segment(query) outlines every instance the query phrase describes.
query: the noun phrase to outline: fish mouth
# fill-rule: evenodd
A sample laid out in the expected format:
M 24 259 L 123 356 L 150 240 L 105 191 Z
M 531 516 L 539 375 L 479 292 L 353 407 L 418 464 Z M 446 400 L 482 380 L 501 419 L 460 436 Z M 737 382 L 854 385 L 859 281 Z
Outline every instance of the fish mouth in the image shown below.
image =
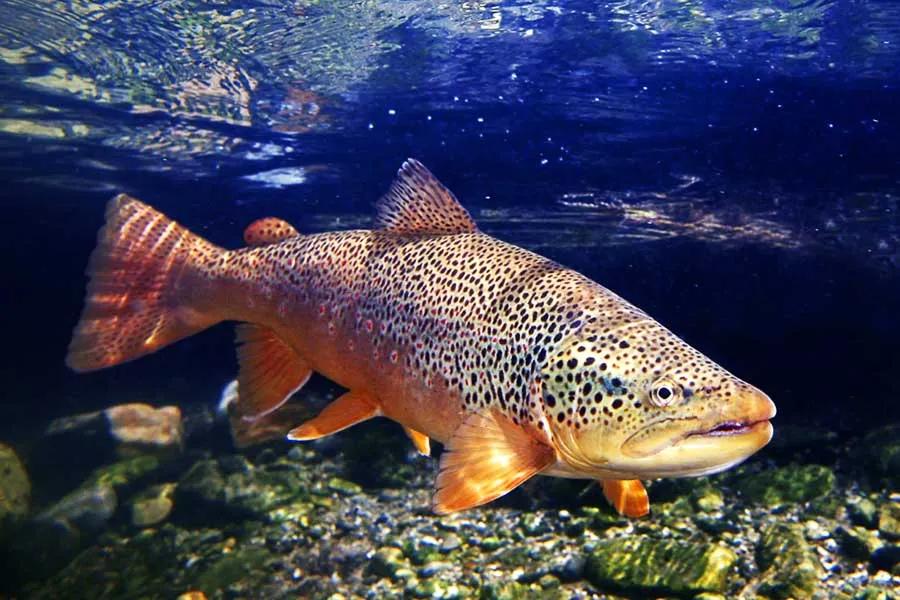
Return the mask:
M 710 429 L 699 430 L 688 433 L 685 437 L 688 438 L 696 436 L 721 437 L 741 435 L 764 429 L 766 424 L 770 426 L 769 419 L 761 419 L 752 421 L 737 421 L 733 420 L 723 422 Z

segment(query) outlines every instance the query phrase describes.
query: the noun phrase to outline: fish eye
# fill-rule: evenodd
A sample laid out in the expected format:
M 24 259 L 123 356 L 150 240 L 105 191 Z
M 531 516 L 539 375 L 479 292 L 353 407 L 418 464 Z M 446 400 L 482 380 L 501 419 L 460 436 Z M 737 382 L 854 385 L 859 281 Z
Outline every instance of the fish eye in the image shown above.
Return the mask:
M 664 407 L 673 403 L 678 397 L 680 389 L 678 385 L 665 378 L 653 384 L 650 391 L 650 400 L 652 404 L 658 407 Z

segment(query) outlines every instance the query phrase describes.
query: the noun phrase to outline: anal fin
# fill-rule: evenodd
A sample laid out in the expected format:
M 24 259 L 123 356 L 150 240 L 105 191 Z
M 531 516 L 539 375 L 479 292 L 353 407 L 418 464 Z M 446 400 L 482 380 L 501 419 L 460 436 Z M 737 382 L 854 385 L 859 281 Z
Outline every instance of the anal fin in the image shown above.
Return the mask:
M 295 428 L 288 433 L 288 439 L 298 441 L 314 440 L 340 431 L 356 424 L 381 415 L 381 410 L 376 400 L 364 393 L 349 391 L 325 407 L 317 416 Z
M 619 514 L 632 518 L 642 517 L 649 513 L 649 498 L 646 490 L 640 480 L 600 480 L 605 497 Z
M 286 402 L 288 398 L 305 384 L 312 372 L 308 364 L 270 329 L 262 326 L 250 324 L 238 324 L 237 329 L 238 354 L 239 368 L 238 385 L 239 393 L 236 408 L 239 415 L 246 419 L 255 419 L 272 412 Z
M 408 427 L 403 426 L 403 429 L 412 442 L 419 454 L 426 456 L 430 456 L 431 452 L 430 441 L 429 437 L 422 433 Z
M 436 513 L 443 514 L 479 506 L 506 494 L 554 463 L 556 459 L 554 450 L 539 440 L 533 431 L 522 425 L 518 425 L 495 410 L 485 413 L 474 413 L 468 416 L 454 433 L 441 457 L 440 470 L 436 483 L 436 490 L 433 500 L 433 508 Z

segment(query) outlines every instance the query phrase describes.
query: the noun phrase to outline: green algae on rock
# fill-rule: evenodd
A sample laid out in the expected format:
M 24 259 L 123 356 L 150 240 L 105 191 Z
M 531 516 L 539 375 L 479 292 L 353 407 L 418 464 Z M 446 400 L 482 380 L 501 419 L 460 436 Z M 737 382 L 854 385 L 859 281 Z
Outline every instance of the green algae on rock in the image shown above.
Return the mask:
M 0 527 L 8 521 L 18 520 L 27 515 L 30 507 L 31 485 L 27 472 L 23 464 L 13 449 L 5 444 L 0 443 Z
M 228 456 L 217 459 L 200 459 L 181 477 L 176 490 L 176 503 L 178 514 L 189 519 L 205 521 L 247 517 L 258 518 L 268 518 L 270 512 L 277 508 L 309 499 L 314 487 L 302 469 L 279 463 L 268 465 L 254 466 L 241 457 Z M 317 499 L 314 503 L 322 503 Z
M 762 580 L 757 589 L 758 594 L 778 600 L 786 600 L 790 598 L 807 598 L 811 596 L 820 579 L 822 572 L 816 557 L 805 541 L 802 526 L 798 524 L 776 523 L 767 527 L 762 531 L 759 546 L 757 550 L 757 561 L 763 573 Z
M 856 462 L 864 466 L 869 477 L 876 483 L 882 483 L 888 486 L 896 486 L 900 478 L 900 424 L 891 424 L 868 433 L 857 443 L 852 455 Z
M 97 468 L 88 478 L 87 485 L 99 484 L 109 486 L 117 489 L 139 485 L 153 474 L 160 466 L 160 462 L 158 458 L 152 455 L 139 455 Z
M 224 590 L 234 583 L 254 575 L 259 578 L 263 566 L 271 557 L 270 553 L 264 548 L 253 546 L 235 550 L 223 555 L 195 577 L 193 581 L 193 586 L 202 590 L 210 595 Z
M 113 515 L 117 507 L 118 502 L 116 492 L 112 486 L 104 482 L 92 482 L 74 491 L 66 496 L 36 517 L 40 521 L 57 523 L 67 528 L 75 528 L 79 531 L 99 531 Z
M 873 554 L 884 544 L 876 533 L 862 527 L 856 526 L 845 527 L 840 525 L 834 532 L 834 536 L 838 543 L 843 554 L 851 559 L 859 561 L 868 561 Z
M 176 483 L 165 483 L 150 488 L 131 500 L 131 523 L 137 527 L 147 527 L 159 524 L 167 518 L 171 512 L 174 505 L 173 498 Z
M 862 526 L 868 529 L 873 529 L 877 528 L 878 518 L 878 506 L 870 498 L 862 497 L 848 503 L 847 508 L 848 515 L 851 521 L 856 525 Z
M 835 477 L 830 468 L 820 465 L 792 465 L 780 468 L 762 471 L 745 477 L 737 482 L 737 488 L 748 501 L 769 506 L 787 503 L 799 503 L 821 498 L 834 489 Z
M 737 561 L 737 555 L 731 550 L 721 545 L 671 540 L 658 540 L 646 538 L 607 539 L 599 542 L 589 555 L 586 567 L 586 576 L 595 585 L 602 589 L 613 588 L 629 593 L 672 594 L 692 594 L 706 591 L 719 592 L 726 591 L 729 574 Z
M 896 501 L 889 501 L 880 507 L 878 515 L 878 531 L 886 538 L 892 540 L 900 540 L 900 502 Z
M 721 491 L 711 486 L 706 486 L 695 490 L 691 496 L 694 504 L 697 509 L 703 512 L 714 512 L 721 509 L 725 504 L 724 496 Z
M 375 552 L 368 566 L 368 570 L 371 574 L 382 577 L 395 578 L 398 571 L 401 569 L 410 567 L 404 558 L 403 552 L 400 548 L 392 547 L 382 547 Z

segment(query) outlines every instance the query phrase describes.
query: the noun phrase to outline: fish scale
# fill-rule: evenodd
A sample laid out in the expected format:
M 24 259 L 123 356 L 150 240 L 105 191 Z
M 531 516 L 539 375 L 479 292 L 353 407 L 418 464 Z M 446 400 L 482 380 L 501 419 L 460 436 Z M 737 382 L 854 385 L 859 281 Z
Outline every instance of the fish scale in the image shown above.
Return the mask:
M 429 453 L 431 437 L 445 444 L 433 505 L 438 513 L 470 508 L 496 499 L 536 474 L 602 479 L 604 492 L 619 511 L 636 517 L 648 511 L 647 495 L 638 478 L 702 475 L 735 465 L 769 441 L 775 408 L 767 396 L 699 353 L 642 311 L 594 281 L 541 256 L 483 234 L 455 198 L 420 162 L 406 161 L 389 191 L 377 204 L 376 229 L 301 235 L 287 223 L 270 217 L 251 224 L 245 232 L 246 248 L 231 251 L 216 247 L 138 201 L 121 195 L 112 202 L 91 263 L 86 306 L 70 347 L 69 364 L 78 371 L 102 368 L 140 356 L 225 319 L 238 321 L 239 397 L 235 410 L 249 422 L 277 409 L 317 371 L 349 390 L 317 415 L 288 434 L 294 440 L 314 440 L 380 415 L 401 423 L 420 451 Z

